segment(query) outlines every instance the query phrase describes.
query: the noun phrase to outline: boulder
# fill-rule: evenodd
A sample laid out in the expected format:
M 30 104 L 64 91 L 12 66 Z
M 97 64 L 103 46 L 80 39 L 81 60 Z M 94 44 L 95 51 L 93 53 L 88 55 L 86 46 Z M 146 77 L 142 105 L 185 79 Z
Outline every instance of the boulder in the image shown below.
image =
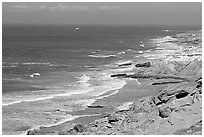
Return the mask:
M 186 97 L 189 93 L 187 91 L 183 90 L 182 90 L 177 94 L 175 96 L 177 99 Z
M 116 75 L 111 75 L 111 77 L 123 77 L 127 75 L 128 74 L 114 74 Z
M 158 105 L 162 104 L 162 102 L 159 98 L 158 100 L 158 97 L 153 97 L 152 100 L 157 107 Z
M 125 103 L 124 103 L 116 108 L 116 111 L 126 111 L 130 109 L 132 104 L 134 103 L 132 102 L 127 102 Z
M 161 118 L 165 118 L 169 117 L 170 113 L 171 115 L 172 109 L 169 107 L 164 107 L 166 108 L 161 108 L 157 109 L 159 110 L 159 115 Z
M 117 122 L 119 120 L 117 116 L 114 114 L 110 115 L 108 117 L 108 123 Z
M 73 128 L 77 133 L 80 132 L 86 131 L 84 130 L 86 129 L 85 126 L 83 124 L 76 124 Z
M 162 103 L 167 103 L 170 99 L 174 97 L 175 96 L 170 95 L 169 97 L 167 94 L 168 93 L 163 92 L 162 93 L 158 95 L 158 99 L 162 101 Z
M 150 62 L 147 62 L 143 63 L 139 63 L 134 66 L 136 67 L 150 67 L 151 65 L 151 63 Z
M 40 129 L 30 129 L 32 130 L 28 130 L 26 134 L 27 135 L 37 135 L 39 130 Z
M 201 88 L 202 86 L 202 77 L 201 77 L 195 81 L 198 83 L 196 87 L 197 88 Z
M 193 103 L 200 101 L 202 101 L 202 94 L 195 94 L 193 97 Z

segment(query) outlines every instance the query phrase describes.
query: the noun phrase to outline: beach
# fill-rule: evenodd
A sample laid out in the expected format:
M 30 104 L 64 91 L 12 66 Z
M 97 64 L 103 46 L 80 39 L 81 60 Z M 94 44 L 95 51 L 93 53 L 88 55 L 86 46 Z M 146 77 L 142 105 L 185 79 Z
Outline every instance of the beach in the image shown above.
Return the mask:
M 110 86 L 108 92 L 101 93 L 106 90 L 104 89 L 99 90 L 96 101 L 87 106 L 85 110 L 69 113 L 73 115 L 84 115 L 81 117 L 75 117 L 75 119 L 71 121 L 65 121 L 60 124 L 49 126 L 40 126 L 37 128 L 27 130 L 26 134 L 31 135 L 35 134 L 76 135 L 132 135 L 170 135 L 174 134 L 178 135 L 191 134 L 202 134 L 202 31 L 188 31 L 171 36 L 167 36 L 160 38 L 155 38 L 151 39 L 156 48 L 140 52 L 138 56 L 130 61 L 121 62 L 113 65 L 112 69 L 107 69 L 102 72 L 107 74 L 102 79 L 109 82 L 112 80 L 116 82 L 114 86 Z M 96 86 L 96 81 L 92 81 Z M 60 109 L 57 113 L 62 113 Z

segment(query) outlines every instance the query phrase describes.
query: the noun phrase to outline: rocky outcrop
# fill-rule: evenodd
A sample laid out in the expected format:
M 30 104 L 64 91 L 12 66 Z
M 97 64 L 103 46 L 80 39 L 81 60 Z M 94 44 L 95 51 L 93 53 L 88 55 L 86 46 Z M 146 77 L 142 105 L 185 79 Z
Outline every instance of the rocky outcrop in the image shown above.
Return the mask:
M 106 106 L 98 105 L 94 105 L 90 106 L 86 106 L 89 108 L 104 108 Z
M 58 132 L 58 135 L 76 135 L 78 133 L 84 132 L 86 130 L 86 126 L 85 128 L 84 124 L 79 124 L 81 123 L 74 125 L 69 125 L 67 126 L 62 130 Z
M 111 77 L 124 77 L 128 74 L 114 74 L 116 75 L 111 75 Z
M 165 108 L 162 107 L 158 109 L 159 111 L 159 115 L 161 118 L 165 118 L 169 117 L 172 111 L 173 110 L 169 107 L 165 107 Z
M 150 67 L 151 65 L 151 63 L 150 62 L 147 62 L 143 63 L 139 63 L 134 66 L 136 67 Z
M 132 104 L 134 103 L 132 102 L 127 102 L 125 103 L 124 103 L 116 108 L 116 111 L 126 111 L 130 109 Z
M 153 134 L 157 135 L 172 134 L 202 134 L 202 66 L 201 61 L 197 60 L 197 58 L 191 60 L 186 61 L 184 55 L 184 59 L 176 60 L 166 60 L 166 62 L 158 61 L 153 62 L 155 63 L 146 62 L 148 63 L 139 63 L 134 66 L 139 67 L 135 70 L 135 74 L 117 74 L 111 75 L 111 77 L 120 78 L 131 78 L 140 79 L 138 78 L 147 79 L 154 81 L 151 86 L 166 85 L 166 87 L 157 94 L 151 97 L 147 97 L 137 100 L 133 103 L 128 105 L 123 104 L 116 108 L 115 112 L 104 117 L 90 124 L 85 132 L 79 133 L 84 135 L 95 134 L 112 135 L 116 134 L 118 135 L 129 134 L 133 135 L 135 134 L 140 135 Z M 190 34 L 187 36 L 183 34 L 177 36 L 178 40 L 173 42 L 187 45 L 192 44 L 199 44 L 200 38 L 196 39 L 195 36 Z M 185 52 L 181 53 L 185 55 Z
M 177 76 L 171 75 L 159 75 L 145 74 L 135 74 L 131 75 L 125 74 L 114 74 L 116 75 L 111 75 L 111 77 L 116 77 L 131 78 L 136 78 L 134 79 L 142 78 L 146 78 L 161 79 L 173 79 L 178 80 L 189 81 L 189 79 L 187 78 Z
M 30 129 L 32 130 L 28 130 L 26 134 L 27 135 L 37 135 L 39 130 L 40 129 Z
M 199 127 L 192 126 L 199 122 L 202 118 L 201 107 L 202 107 L 201 102 L 201 98 L 202 94 L 198 88 L 193 91 L 179 90 L 175 91 L 171 91 L 170 88 L 166 88 L 158 94 L 153 97 L 148 97 L 140 99 L 136 101 L 132 104 L 130 108 L 124 111 L 116 111 L 112 114 L 102 119 L 98 120 L 88 127 L 86 132 L 79 133 L 84 135 L 91 134 L 96 134 L 111 135 L 116 134 L 118 135 L 129 134 L 133 135 L 134 134 L 181 134 L 189 130 L 191 130 L 189 134 L 194 134 L 196 130 L 196 135 L 201 133 L 200 125 Z M 180 88 L 186 85 L 182 84 L 184 85 L 180 85 Z
M 108 123 L 118 122 L 116 121 L 118 121 L 118 117 L 114 114 L 112 114 L 108 116 Z

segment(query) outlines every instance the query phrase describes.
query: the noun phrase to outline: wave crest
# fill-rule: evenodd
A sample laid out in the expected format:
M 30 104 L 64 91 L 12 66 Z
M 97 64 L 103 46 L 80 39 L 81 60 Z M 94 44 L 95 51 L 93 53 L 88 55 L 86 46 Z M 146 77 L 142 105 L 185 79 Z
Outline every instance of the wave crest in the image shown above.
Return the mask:
M 88 55 L 89 57 L 96 58 L 103 58 L 116 57 L 116 55 L 106 55 L 100 54 L 96 54 L 94 55 Z

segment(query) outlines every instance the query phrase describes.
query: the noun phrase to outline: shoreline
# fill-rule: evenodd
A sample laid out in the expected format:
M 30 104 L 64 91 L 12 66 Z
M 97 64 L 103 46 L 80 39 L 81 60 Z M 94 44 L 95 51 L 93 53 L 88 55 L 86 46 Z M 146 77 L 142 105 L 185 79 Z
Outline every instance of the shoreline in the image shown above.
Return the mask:
M 163 47 L 163 49 L 157 49 L 150 53 L 143 53 L 144 58 L 133 62 L 134 66 L 136 64 L 145 65 L 141 67 L 136 67 L 132 70 L 128 71 L 144 75 L 148 74 L 149 78 L 140 78 L 135 79 L 135 85 L 138 84 L 154 86 L 154 82 L 159 84 L 155 86 L 162 88 L 155 93 L 155 94 L 138 99 L 131 105 L 122 105 L 124 110 L 117 111 L 116 112 L 117 108 L 102 118 L 95 120 L 96 119 L 89 120 L 93 122 L 85 123 L 76 120 L 76 123 L 72 122 L 66 122 L 59 126 L 63 126 L 53 133 L 55 134 L 80 134 L 84 135 L 93 134 L 164 134 L 177 133 L 182 129 L 186 129 L 197 123 L 190 121 L 188 125 L 178 127 L 178 123 L 175 122 L 178 116 L 182 116 L 184 112 L 177 114 L 177 111 L 174 111 L 169 104 L 171 104 L 172 106 L 172 101 L 177 102 L 173 104 L 173 105 L 180 108 L 180 104 L 184 105 L 186 100 L 191 100 L 191 96 L 187 96 L 192 94 L 198 96 L 197 102 L 201 102 L 202 93 L 200 96 L 200 89 L 196 88 L 199 84 L 195 82 L 201 75 L 202 69 L 198 66 L 194 73 L 190 74 L 189 70 L 195 67 L 198 64 L 192 64 L 195 62 L 200 62 L 202 53 L 196 56 L 197 52 L 200 53 L 201 43 L 200 45 L 202 34 L 196 31 L 195 36 L 193 35 L 189 38 L 188 33 L 183 33 L 183 36 L 178 34 L 176 38 L 166 37 L 164 41 L 155 41 L 157 45 L 160 44 L 158 47 Z M 176 74 L 179 76 L 190 78 L 191 80 L 186 82 L 180 81 L 176 81 L 172 77 L 164 79 L 164 76 L 160 79 L 153 76 L 151 78 L 150 74 L 152 75 L 156 75 L 160 74 L 165 75 L 172 76 Z M 175 127 L 173 126 L 172 130 L 168 131 L 168 130 L 161 131 L 160 128 L 167 121 L 171 121 Z M 47 129 L 44 126 L 40 131 L 35 129 L 27 131 L 27 134 L 39 134 Z M 170 91 L 174 98 L 163 102 L 160 97 L 162 92 L 162 95 L 168 96 Z M 198 42 L 194 45 L 199 46 L 197 49 L 189 50 L 191 48 L 188 48 L 190 44 L 194 44 L 194 42 Z M 184 91 L 185 91 L 186 96 L 180 98 L 185 100 L 180 101 L 177 96 L 181 94 L 182 96 Z M 127 76 L 115 76 L 122 79 L 128 79 L 126 72 L 125 70 L 124 72 Z M 147 61 L 151 62 L 150 68 L 142 63 Z M 195 116 L 195 121 L 198 122 L 200 120 L 199 116 Z M 158 123 L 152 122 L 148 122 L 149 118 L 153 119 Z M 199 104 L 195 104 L 197 105 L 195 109 L 200 113 L 199 108 Z M 186 56 L 190 53 L 194 54 L 186 59 Z M 170 108 L 170 112 L 166 112 L 165 108 Z M 159 124 L 157 129 L 154 128 L 155 124 Z M 125 122 L 127 119 L 133 122 L 127 123 Z M 135 74 L 128 78 L 134 79 Z M 123 94 L 119 92 L 112 96 L 117 96 L 117 94 Z M 145 120 L 149 127 L 146 127 Z M 51 132 L 53 127 L 49 127 Z M 141 121 L 138 123 L 133 120 Z M 147 118 L 142 117 L 144 114 Z M 138 117 L 143 118 L 139 120 Z M 189 58 L 191 59 L 189 64 Z M 184 104 L 180 103 L 184 101 Z M 140 105 L 143 105 L 142 109 Z M 136 109 L 138 106 L 140 109 Z M 167 126 L 172 127 L 167 124 L 166 124 Z M 129 114 L 134 114 L 133 116 Z M 187 38 L 184 36 L 188 36 Z M 190 51 L 189 53 L 186 51 Z M 188 68 L 190 65 L 190 69 Z M 93 125 L 95 126 L 93 129 Z

